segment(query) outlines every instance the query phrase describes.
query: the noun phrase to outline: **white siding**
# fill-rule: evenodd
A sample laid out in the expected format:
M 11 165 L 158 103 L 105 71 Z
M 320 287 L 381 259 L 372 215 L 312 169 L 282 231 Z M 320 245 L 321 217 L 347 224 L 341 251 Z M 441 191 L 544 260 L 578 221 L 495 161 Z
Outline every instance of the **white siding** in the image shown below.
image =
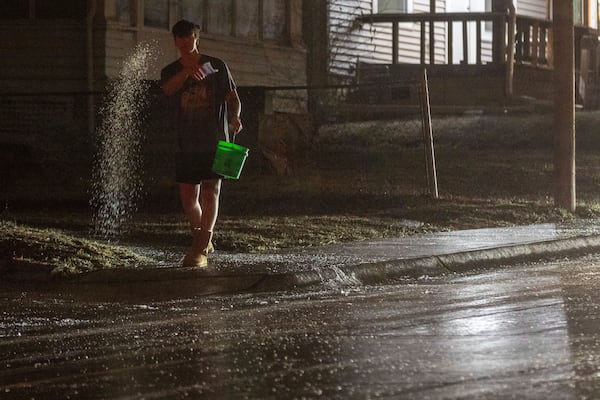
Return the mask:
M 361 29 L 354 23 L 356 17 L 363 15 L 372 13 L 372 0 L 330 0 L 329 5 L 329 38 L 330 48 L 329 73 L 335 76 L 348 76 L 353 74 L 353 69 L 358 58 L 360 58 L 364 55 L 373 55 L 378 44 L 376 38 L 372 37 L 371 33 L 367 30 Z
M 358 61 L 373 63 L 392 64 L 392 31 L 391 24 L 364 24 L 362 27 L 355 22 L 356 17 L 373 13 L 373 0 L 329 0 L 329 16 L 330 26 L 329 30 L 331 50 L 329 68 L 331 74 L 342 78 L 354 75 L 354 69 Z M 420 25 L 415 23 L 399 24 L 399 63 L 420 63 Z M 442 63 L 446 61 L 446 28 L 444 24 L 435 24 L 436 63 Z M 429 13 L 429 0 L 413 0 L 413 13 Z M 439 1 L 436 7 L 436 12 L 445 12 L 445 0 Z M 429 48 L 426 49 L 427 63 L 429 56 Z M 429 39 L 427 35 L 426 45 L 428 45 Z
M 547 0 L 515 0 L 515 6 L 517 15 L 519 15 L 537 18 L 543 19 L 550 18 L 547 14 Z

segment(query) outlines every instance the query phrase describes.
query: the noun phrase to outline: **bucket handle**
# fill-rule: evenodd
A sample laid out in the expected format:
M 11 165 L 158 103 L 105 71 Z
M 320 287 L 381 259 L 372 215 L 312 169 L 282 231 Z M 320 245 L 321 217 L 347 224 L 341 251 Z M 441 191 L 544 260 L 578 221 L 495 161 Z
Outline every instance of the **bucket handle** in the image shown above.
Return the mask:
M 233 134 L 230 141 L 230 137 L 229 126 L 228 115 L 227 102 L 224 102 L 223 109 L 223 125 L 226 142 L 235 143 L 236 135 L 236 133 L 233 133 Z

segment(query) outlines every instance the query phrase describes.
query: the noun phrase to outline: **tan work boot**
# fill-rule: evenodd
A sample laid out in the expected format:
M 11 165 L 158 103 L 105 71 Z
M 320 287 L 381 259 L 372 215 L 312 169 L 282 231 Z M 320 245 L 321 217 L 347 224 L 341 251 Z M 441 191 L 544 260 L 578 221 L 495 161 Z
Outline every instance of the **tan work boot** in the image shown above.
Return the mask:
M 208 263 L 208 253 L 214 251 L 211 240 L 212 238 L 212 232 L 203 230 L 199 228 L 194 228 L 192 232 L 193 236 L 192 245 L 186 254 L 182 262 L 183 267 L 206 267 Z
M 208 254 L 213 253 L 214 253 L 215 250 L 214 247 L 212 240 L 212 233 L 211 231 L 211 236 L 208 245 L 206 249 Z
M 183 263 L 189 263 L 189 260 L 193 257 L 194 249 L 194 232 L 195 230 L 199 230 L 202 228 L 192 228 L 190 232 L 191 232 L 192 236 L 192 244 L 191 246 L 186 253 Z M 211 234 L 211 238 L 208 245 L 206 250 L 208 254 L 213 253 L 215 252 L 214 246 L 212 240 L 212 232 Z

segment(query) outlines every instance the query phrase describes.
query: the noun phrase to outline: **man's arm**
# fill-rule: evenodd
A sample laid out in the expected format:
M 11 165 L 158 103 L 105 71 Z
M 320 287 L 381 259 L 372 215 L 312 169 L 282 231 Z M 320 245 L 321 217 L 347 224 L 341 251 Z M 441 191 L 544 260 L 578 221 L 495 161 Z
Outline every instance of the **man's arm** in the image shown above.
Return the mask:
M 170 96 L 174 94 L 183 87 L 184 84 L 188 77 L 190 77 L 196 81 L 200 81 L 207 77 L 206 75 L 199 66 L 195 65 L 192 65 L 185 67 L 172 76 L 163 81 L 161 87 L 165 95 Z
M 190 71 L 184 68 L 175 74 L 163 81 L 161 88 L 164 94 L 168 96 L 175 94 L 178 90 L 182 88 L 185 81 L 190 75 Z
M 228 121 L 232 131 L 235 134 L 242 130 L 242 123 L 240 118 L 241 112 L 241 102 L 238 94 L 236 89 L 233 89 L 227 94 L 226 99 L 228 110 L 229 116 Z

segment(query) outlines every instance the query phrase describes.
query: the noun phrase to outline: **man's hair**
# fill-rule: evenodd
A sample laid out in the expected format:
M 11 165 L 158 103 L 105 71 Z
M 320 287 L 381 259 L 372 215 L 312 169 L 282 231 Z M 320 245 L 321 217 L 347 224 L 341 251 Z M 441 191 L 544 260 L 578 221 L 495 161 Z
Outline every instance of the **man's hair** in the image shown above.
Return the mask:
M 199 26 L 189 21 L 185 20 L 179 20 L 172 28 L 172 33 L 174 37 L 183 37 L 192 35 L 197 39 L 199 35 L 200 27 Z

